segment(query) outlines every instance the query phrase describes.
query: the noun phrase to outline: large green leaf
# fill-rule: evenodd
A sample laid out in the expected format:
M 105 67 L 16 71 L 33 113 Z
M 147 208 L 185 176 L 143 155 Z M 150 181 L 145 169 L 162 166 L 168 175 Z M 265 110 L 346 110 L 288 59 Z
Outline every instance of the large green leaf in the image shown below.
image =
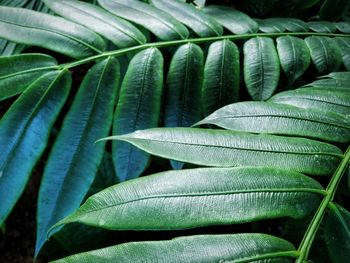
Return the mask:
M 335 21 L 341 18 L 344 13 L 346 12 L 350 2 L 347 0 L 325 0 L 322 5 L 319 13 L 320 19 L 324 20 L 328 20 Z
M 223 6 L 210 5 L 202 9 L 204 12 L 212 17 L 220 23 L 226 28 L 230 31 L 235 34 L 239 34 L 256 33 L 258 30 L 258 23 L 256 22 L 247 15 L 246 14 L 234 9 Z
M 272 39 L 264 37 L 257 37 L 249 40 L 245 43 L 243 48 L 244 58 L 244 79 L 249 93 L 251 97 L 255 100 L 266 100 L 272 96 L 277 87 L 279 79 L 280 74 L 280 70 L 279 59 L 276 50 L 275 46 Z
M 249 222 L 268 218 L 285 217 L 302 218 L 313 212 L 320 202 L 323 190 L 320 184 L 306 176 L 295 172 L 270 168 L 257 168 L 242 167 L 238 168 L 203 168 L 164 172 L 140 178 L 110 187 L 90 197 L 76 212 L 59 222 L 58 226 L 67 223 L 77 222 L 109 229 L 155 229 L 175 229 L 190 228 L 211 225 Z
M 78 263 L 82 262 L 89 263 L 101 263 L 110 262 L 127 263 L 131 262 L 136 263 L 152 262 L 163 263 L 175 263 L 184 262 L 189 263 L 236 262 L 260 262 L 262 261 L 272 263 L 291 263 L 296 255 L 294 246 L 285 240 L 263 234 L 237 234 L 233 235 L 204 235 L 181 237 L 166 241 L 156 241 L 134 242 L 127 243 L 98 250 L 91 251 L 75 255 L 59 260 L 54 263 Z
M 52 57 L 47 55 L 41 54 L 23 54 L 21 55 L 16 55 L 5 57 L 0 57 L 0 100 L 2 100 L 20 93 L 28 87 L 32 83 L 41 76 L 51 70 L 55 69 L 57 64 L 56 60 Z
M 147 152 L 163 157 L 196 164 L 208 166 L 267 166 L 278 167 L 295 170 L 309 174 L 328 175 L 333 173 L 342 156 L 342 152 L 336 147 L 329 144 L 308 139 L 284 137 L 271 135 L 257 135 L 239 132 L 220 130 L 186 128 L 155 128 L 120 136 L 113 136 L 106 139 L 115 139 L 129 142 Z
M 329 253 L 333 263 L 345 263 L 349 261 L 350 251 L 350 213 L 345 209 L 339 205 L 331 203 L 329 207 L 329 213 L 326 218 L 325 223 L 324 232 L 324 236 Z
M 0 36 L 8 40 L 24 44 L 32 45 L 47 48 L 74 58 L 80 58 L 90 56 L 99 53 L 105 49 L 105 44 L 103 40 L 100 36 L 84 27 L 66 20 L 62 18 L 38 12 L 25 9 L 0 6 Z
M 239 51 L 236 45 L 232 42 L 228 40 L 224 40 L 218 41 L 210 45 L 205 65 L 204 76 L 204 81 L 202 89 L 202 103 L 204 116 L 208 115 L 217 109 L 228 104 L 238 101 L 239 96 L 240 78 L 240 70 Z
M 46 74 L 33 83 L 17 100 L 3 117 L 0 122 L 0 147 L 1 151 L 0 160 L 0 198 L 1 202 L 0 211 L 0 225 L 2 224 L 11 211 L 16 202 L 20 196 L 29 178 L 31 172 L 37 161 L 46 147 L 51 128 L 68 94 L 71 82 L 70 74 L 66 71 L 54 71 Z
M 311 58 L 317 70 L 321 73 L 326 73 L 338 70 L 342 62 L 342 58 L 341 51 L 336 42 L 332 39 L 328 37 L 320 36 L 310 36 L 305 39 L 306 44 L 309 48 L 311 54 Z
M 341 37 L 338 37 L 334 38 L 335 41 L 339 47 L 341 51 L 343 63 L 347 70 L 350 71 L 350 38 Z
M 150 0 L 150 3 L 159 9 L 163 10 L 177 19 L 186 25 L 191 29 L 198 35 L 202 37 L 215 36 L 219 36 L 223 34 L 223 29 L 221 25 L 216 21 L 212 18 L 204 13 L 205 12 L 200 11 L 192 5 L 187 4 L 177 0 L 167 1 L 169 0 Z
M 88 73 L 84 79 L 72 105 L 70 110 L 65 118 L 64 122 L 51 152 L 45 168 L 44 174 L 40 188 L 38 201 L 36 254 L 38 254 L 47 237 L 47 230 L 57 222 L 79 207 L 90 187 L 93 181 L 103 156 L 104 148 L 105 144 L 94 144 L 97 139 L 108 135 L 112 121 L 112 118 L 119 81 L 120 70 L 118 61 L 112 58 L 108 58 L 95 65 Z
M 333 33 L 336 31 L 336 27 L 334 23 L 327 21 L 312 21 L 307 23 L 310 29 L 313 31 L 321 33 Z
M 213 124 L 220 127 L 231 130 L 258 133 L 263 133 L 295 136 L 306 137 L 333 142 L 341 142 L 345 143 L 350 141 L 350 120 L 342 115 L 331 112 L 327 112 L 311 109 L 307 110 L 292 106 L 266 102 L 241 102 L 226 106 L 216 111 L 197 124 Z M 346 103 L 350 103 L 349 99 Z M 350 112 L 350 107 L 347 111 Z
M 140 52 L 134 57 L 130 63 L 122 84 L 120 96 L 114 118 L 113 131 L 114 134 L 125 134 L 136 130 L 157 127 L 159 122 L 162 93 L 163 83 L 163 58 L 161 53 L 158 49 L 150 48 Z M 143 172 L 148 165 L 150 159 L 149 155 L 123 142 L 114 142 L 112 146 L 112 154 L 117 176 L 121 182 L 122 181 L 137 177 Z
M 189 34 L 187 28 L 174 18 L 166 13 L 148 4 L 141 2 L 137 0 L 98 0 L 98 2 L 103 8 L 116 15 L 140 25 L 146 28 L 158 37 L 163 40 L 186 39 Z
M 43 0 L 48 7 L 53 11 L 63 17 L 85 26 L 100 34 L 108 39 L 118 47 L 126 47 L 146 43 L 146 38 L 138 29 L 128 22 L 111 14 L 103 9 L 91 4 L 85 3 L 81 1 L 71 0 L 62 0 L 58 1 L 52 0 Z
M 309 66 L 310 62 L 310 54 L 309 50 L 307 46 L 303 40 L 299 38 L 291 36 L 283 36 L 276 39 L 277 45 L 277 49 L 282 69 L 287 76 L 289 81 L 290 85 L 301 76 L 306 71 Z
M 278 103 L 287 104 L 307 109 L 312 108 L 329 112 L 333 112 L 340 113 L 346 115 L 350 115 L 350 88 L 348 92 L 344 92 L 330 89 L 320 88 L 315 88 L 312 87 L 308 88 L 302 88 L 294 90 L 279 93 L 272 97 L 269 101 L 274 103 Z

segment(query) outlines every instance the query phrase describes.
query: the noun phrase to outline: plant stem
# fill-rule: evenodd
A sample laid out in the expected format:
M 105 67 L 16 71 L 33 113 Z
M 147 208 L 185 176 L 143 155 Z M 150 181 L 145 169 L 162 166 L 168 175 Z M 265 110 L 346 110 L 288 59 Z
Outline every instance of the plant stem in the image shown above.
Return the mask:
M 344 34 L 323 33 L 311 32 L 286 32 L 282 33 L 261 33 L 249 34 L 233 35 L 229 35 L 214 37 L 195 38 L 189 39 L 178 40 L 149 43 L 144 44 L 127 48 L 104 52 L 100 54 L 72 62 L 60 65 L 62 67 L 68 69 L 74 67 L 93 61 L 107 57 L 112 56 L 119 56 L 125 54 L 129 52 L 139 51 L 148 48 L 161 48 L 189 43 L 201 43 L 210 42 L 227 39 L 230 40 L 238 40 L 247 39 L 255 37 L 268 37 L 291 36 L 297 36 L 301 37 L 310 36 L 317 36 L 340 37 L 350 37 L 350 35 Z
M 345 154 L 343 159 L 337 168 L 326 190 L 326 194 L 322 201 L 309 226 L 307 230 L 299 247 L 298 251 L 300 252 L 300 256 L 297 258 L 296 263 L 300 263 L 305 262 L 308 257 L 309 252 L 314 239 L 321 224 L 327 208 L 328 208 L 334 198 L 336 191 L 344 173 L 349 165 L 350 157 L 350 145 Z

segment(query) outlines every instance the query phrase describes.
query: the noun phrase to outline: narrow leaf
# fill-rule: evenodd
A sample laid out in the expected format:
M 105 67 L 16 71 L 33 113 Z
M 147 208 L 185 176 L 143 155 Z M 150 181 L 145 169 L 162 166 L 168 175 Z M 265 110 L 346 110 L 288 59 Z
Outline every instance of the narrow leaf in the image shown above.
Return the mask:
M 84 79 L 72 105 L 65 119 L 59 134 L 56 140 L 46 165 L 40 188 L 38 202 L 36 256 L 45 242 L 47 237 L 47 231 L 50 227 L 73 211 L 78 208 L 89 189 L 93 181 L 102 158 L 105 144 L 94 144 L 97 139 L 108 135 L 112 121 L 113 110 L 119 81 L 119 65 L 117 60 L 110 58 L 98 63 L 90 70 Z
M 213 124 L 220 127 L 231 130 L 258 133 L 263 133 L 295 136 L 306 137 L 333 142 L 340 142 L 344 143 L 350 141 L 350 120 L 344 116 L 335 113 L 309 109 L 307 111 L 293 106 L 264 102 L 241 102 L 226 106 L 216 111 L 195 125 L 209 124 Z M 350 107 L 348 111 L 350 114 Z
M 312 22 L 307 22 L 307 24 L 311 30 L 320 33 L 334 33 L 337 29 L 335 24 L 331 22 L 327 21 L 310 21 Z
M 223 6 L 210 5 L 202 9 L 206 14 L 212 17 L 222 25 L 230 31 L 235 34 L 239 34 L 256 33 L 258 30 L 258 23 L 256 22 L 247 15 L 235 9 Z
M 195 33 L 201 37 L 218 36 L 223 35 L 223 29 L 221 25 L 216 21 L 212 18 L 204 13 L 205 12 L 200 11 L 192 5 L 176 0 L 169 1 L 167 0 L 150 0 L 150 2 L 157 8 L 164 11 L 173 16 L 178 20 L 186 25 L 195 32 Z
M 350 82 L 350 72 L 345 71 L 343 72 L 333 72 L 327 75 L 319 77 L 322 78 L 330 78 L 336 80 L 349 80 Z
M 54 69 L 57 64 L 56 60 L 52 57 L 47 55 L 41 54 L 23 54 L 19 55 L 15 55 L 6 57 L 0 57 L 0 100 L 2 100 L 20 93 L 28 87 L 32 83 L 41 76 L 45 74 L 49 71 Z
M 98 0 L 98 2 L 103 8 L 112 13 L 127 20 L 129 20 L 146 28 L 152 32 L 156 36 L 163 40 L 186 39 L 189 35 L 187 28 L 178 21 L 171 16 L 162 11 L 157 9 L 150 5 L 136 0 Z
M 118 135 L 132 132 L 136 130 L 157 127 L 159 122 L 163 82 L 163 57 L 159 50 L 154 48 L 150 48 L 140 52 L 134 57 L 130 63 L 122 84 L 120 96 L 115 114 L 113 128 L 113 133 Z M 112 154 L 117 176 L 122 181 L 137 177 L 143 172 L 148 165 L 150 159 L 149 155 L 139 150 L 124 142 L 114 142 L 112 146 Z
M 56 71 L 48 73 L 40 78 L 35 82 L 20 96 L 3 117 L 0 122 L 0 147 L 1 151 L 0 160 L 0 200 L 2 200 L 0 208 L 0 226 L 9 214 L 24 189 L 33 168 L 46 147 L 49 135 L 54 122 L 63 105 L 68 94 L 71 82 L 70 74 L 66 71 Z
M 149 153 L 163 157 L 196 164 L 208 166 L 260 166 L 262 165 L 290 169 L 309 174 L 328 175 L 333 173 L 343 155 L 337 147 L 326 143 L 300 138 L 295 138 L 267 135 L 257 135 L 246 133 L 230 131 L 205 129 L 183 128 L 156 128 L 142 131 L 137 131 L 128 135 L 118 136 L 114 136 L 106 138 L 126 141 Z
M 336 42 L 332 39 L 328 37 L 318 36 L 310 36 L 305 39 L 306 44 L 309 48 L 311 54 L 311 58 L 317 70 L 321 73 L 326 73 L 338 70 L 341 64 L 342 60 L 341 51 Z
M 269 218 L 284 217 L 302 218 L 313 212 L 317 207 L 321 199 L 322 188 L 320 184 L 304 175 L 294 172 L 269 168 L 204 168 L 175 171 L 169 171 L 141 178 L 113 186 L 92 196 L 73 214 L 61 221 L 59 225 L 68 223 L 77 222 L 99 227 L 116 230 L 125 229 L 149 229 L 153 230 L 166 229 L 179 229 L 221 224 L 230 224 L 248 222 Z
M 95 5 L 74 0 L 62 0 L 58 1 L 52 0 L 43 0 L 48 7 L 56 13 L 65 18 L 87 27 L 108 39 L 118 47 L 125 47 L 142 44 L 146 42 L 145 36 L 134 26 L 130 23 L 109 13 Z
M 244 79 L 249 93 L 251 97 L 255 100 L 266 100 L 272 96 L 277 87 L 279 79 L 280 73 L 280 68 L 278 56 L 272 39 L 264 37 L 257 37 L 249 40 L 245 43 L 243 48 L 244 58 Z
M 336 37 L 334 39 L 341 51 L 342 59 L 344 65 L 347 70 L 350 71 L 350 40 L 349 38 L 341 37 Z
M 285 74 L 287 75 L 290 85 L 294 83 L 294 81 L 298 79 L 306 71 L 309 66 L 310 62 L 310 52 L 307 46 L 303 40 L 299 38 L 291 36 L 284 36 L 276 38 L 277 44 L 277 49 L 281 66 Z
M 84 27 L 66 20 L 62 18 L 26 9 L 8 7 L 0 6 L 0 36 L 8 40 L 24 44 L 38 46 L 58 52 L 74 58 L 80 58 L 90 56 L 99 53 L 105 49 L 105 44 L 103 40 L 100 36 Z
M 239 51 L 237 46 L 232 42 L 228 40 L 224 40 L 218 41 L 210 45 L 205 65 L 204 76 L 204 81 L 202 91 L 202 103 L 204 116 L 208 115 L 217 109 L 234 102 L 238 101 L 239 96 L 240 78 L 240 70 Z
M 55 261 L 55 263 L 78 263 L 82 262 L 91 263 L 97 263 L 114 262 L 127 263 L 131 262 L 138 263 L 148 262 L 171 263 L 177 263 L 182 262 L 191 263 L 234 262 L 243 262 L 240 260 L 247 260 L 257 262 L 262 258 L 270 262 L 291 263 L 296 254 L 294 246 L 288 242 L 279 238 L 262 234 L 237 234 L 233 235 L 202 235 L 182 237 L 177 238 L 167 241 L 155 241 L 133 242 L 118 245 L 74 255 L 60 260 Z

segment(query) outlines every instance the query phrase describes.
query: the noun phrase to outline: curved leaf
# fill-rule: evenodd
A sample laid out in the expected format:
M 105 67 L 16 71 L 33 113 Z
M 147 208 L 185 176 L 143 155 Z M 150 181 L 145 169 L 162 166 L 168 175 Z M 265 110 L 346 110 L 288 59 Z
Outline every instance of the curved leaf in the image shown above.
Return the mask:
M 345 116 L 333 113 L 310 109 L 307 110 L 292 106 L 265 102 L 241 102 L 226 106 L 216 111 L 195 125 L 209 124 L 213 124 L 220 127 L 231 130 L 258 133 L 263 133 L 306 137 L 333 142 L 346 142 L 350 141 L 350 121 Z M 350 114 L 350 107 L 348 111 Z
M 337 29 L 335 24 L 331 22 L 327 21 L 310 21 L 312 22 L 307 22 L 308 25 L 311 30 L 316 32 L 323 33 L 334 33 Z
M 342 72 L 341 71 L 339 72 L 333 72 L 327 75 L 319 77 L 322 78 L 330 78 L 336 80 L 350 80 L 350 72 L 346 71 Z
M 210 45 L 205 65 L 204 76 L 204 81 L 202 89 L 202 103 L 204 116 L 208 115 L 217 109 L 234 102 L 238 101 L 240 82 L 240 70 L 239 51 L 236 45 L 232 42 L 228 40 L 223 40 L 221 41 L 217 41 Z
M 256 19 L 257 23 L 258 21 L 259 29 L 260 31 L 266 33 L 281 33 L 285 31 L 285 27 L 279 22 L 274 21 L 270 19 Z
M 283 32 L 287 30 L 291 32 L 306 32 L 310 29 L 309 28 L 308 24 L 299 19 L 289 18 L 283 18 L 278 17 L 274 18 L 269 18 L 262 20 L 258 20 L 259 24 L 259 27 L 260 31 L 267 33 L 274 33 Z
M 348 80 L 336 79 L 324 78 L 326 79 L 319 79 L 311 83 L 305 85 L 305 87 L 311 87 L 327 89 L 333 90 L 335 91 L 350 92 L 350 84 Z
M 204 55 L 200 47 L 194 44 L 189 43 L 178 48 L 171 61 L 166 83 L 166 92 L 164 110 L 164 127 L 188 127 L 198 121 L 202 118 L 201 103 L 199 99 L 201 95 L 201 90 L 203 79 Z M 171 162 L 174 169 L 181 169 L 183 165 L 177 162 Z
M 205 13 L 212 17 L 222 25 L 230 31 L 235 34 L 239 34 L 256 33 L 258 30 L 258 23 L 256 22 L 247 15 L 235 9 L 223 6 L 210 5 L 202 9 Z
M 336 37 L 334 39 L 341 51 L 342 56 L 342 60 L 345 67 L 349 72 L 350 70 L 350 40 L 349 38 L 341 37 Z
M 324 110 L 328 112 L 333 112 L 340 113 L 346 115 L 350 115 L 350 93 L 343 92 L 335 90 L 322 88 L 314 88 L 302 88 L 294 90 L 279 93 L 272 97 L 269 101 L 274 103 L 278 103 L 287 104 L 307 109 L 311 108 L 320 110 Z
M 113 110 L 119 81 L 119 65 L 117 60 L 110 58 L 98 63 L 90 70 L 84 79 L 72 105 L 70 110 L 67 115 L 51 152 L 45 168 L 43 177 L 40 188 L 38 201 L 36 254 L 38 254 L 47 237 L 47 230 L 57 222 L 79 207 L 90 187 L 93 181 L 103 156 L 104 144 L 94 144 L 97 139 L 108 135 L 112 121 Z
M 0 6 L 0 36 L 8 40 L 20 43 L 25 44 L 43 47 L 66 55 L 75 58 L 80 58 L 90 56 L 99 53 L 105 49 L 105 44 L 103 40 L 100 36 L 84 27 L 66 20 L 62 18 L 26 9 L 16 8 Z
M 65 18 L 87 27 L 107 38 L 118 47 L 125 47 L 146 43 L 146 37 L 135 27 L 130 23 L 111 14 L 103 9 L 91 4 L 85 3 L 81 1 L 69 0 L 62 0 L 58 1 L 52 0 L 43 0 L 48 7 L 56 13 Z
M 281 66 L 285 74 L 287 75 L 290 85 L 301 76 L 306 71 L 310 64 L 310 54 L 309 50 L 307 46 L 303 40 L 299 38 L 291 36 L 284 36 L 276 38 L 277 45 L 277 49 Z
M 187 28 L 178 21 L 171 16 L 162 11 L 155 8 L 149 5 L 150 4 L 143 3 L 137 0 L 98 0 L 98 2 L 103 8 L 112 13 L 118 16 L 131 21 L 144 27 L 149 30 L 158 37 L 163 40 L 186 39 L 189 34 Z
M 46 147 L 52 126 L 65 101 L 68 94 L 71 82 L 69 71 L 54 71 L 46 74 L 33 83 L 16 101 L 0 121 L 0 147 L 1 151 L 0 160 L 0 198 L 1 202 L 0 211 L 0 226 L 9 214 L 24 189 L 33 168 Z
M 219 36 L 223 34 L 223 29 L 221 25 L 211 17 L 200 11 L 192 5 L 184 3 L 178 0 L 174 0 L 170 1 L 166 0 L 150 0 L 150 2 L 157 8 L 166 12 L 178 20 L 186 25 L 191 29 L 198 35 L 202 37 Z
M 338 70 L 341 64 L 342 60 L 341 51 L 336 42 L 332 39 L 328 37 L 318 36 L 310 36 L 305 39 L 306 43 L 309 48 L 311 56 L 312 61 L 316 68 L 320 73 L 326 73 Z
M 75 213 L 60 221 L 59 225 L 68 223 L 77 222 L 108 229 L 130 229 L 134 230 L 141 229 L 179 229 L 221 224 L 230 224 L 248 222 L 269 218 L 284 217 L 302 218 L 308 215 L 317 208 L 322 196 L 322 186 L 314 180 L 296 172 L 266 168 L 204 168 L 164 172 L 141 178 L 113 186 L 90 197 Z
M 350 2 L 347 0 L 325 0 L 322 5 L 319 12 L 320 19 L 325 20 L 335 21 L 341 18 L 346 11 L 347 11 Z
M 336 23 L 336 27 L 339 31 L 343 33 L 350 34 L 350 22 L 344 21 Z
M 158 49 L 150 48 L 140 52 L 134 57 L 130 63 L 122 84 L 120 96 L 114 118 L 113 129 L 113 134 L 123 134 L 137 130 L 142 129 L 157 127 L 159 121 L 163 82 L 163 58 L 161 53 Z M 123 181 L 137 177 L 146 169 L 150 160 L 149 155 L 123 142 L 114 142 L 112 146 L 112 154 L 117 176 L 121 182 Z
M 163 157 L 196 164 L 208 166 L 269 166 L 290 169 L 309 174 L 328 175 L 333 173 L 342 156 L 341 151 L 336 147 L 329 144 L 308 139 L 284 137 L 271 135 L 257 135 L 246 133 L 222 130 L 201 129 L 187 128 L 155 128 L 120 136 L 113 136 L 105 139 L 110 139 L 126 141 L 149 153 Z
M 171 263 L 177 263 L 182 262 L 191 263 L 234 262 L 243 262 L 240 260 L 247 260 L 257 262 L 261 259 L 268 260 L 270 262 L 291 263 L 296 255 L 294 246 L 285 240 L 263 234 L 237 234 L 233 235 L 202 235 L 182 237 L 177 238 L 167 241 L 158 241 L 132 242 L 74 255 L 60 260 L 55 261 L 55 263 L 78 263 L 80 262 L 93 263 L 118 262 L 123 263 L 132 262 L 137 263 L 148 262 Z
M 47 55 L 41 54 L 23 54 L 19 55 L 15 55 L 6 57 L 0 57 L 0 100 L 2 100 L 20 93 L 28 87 L 32 83 L 41 76 L 51 70 L 54 70 L 58 62 L 52 57 Z
M 244 55 L 244 79 L 249 93 L 251 97 L 255 100 L 266 100 L 272 96 L 277 87 L 279 79 L 280 73 L 280 68 L 278 56 L 272 39 L 264 37 L 257 37 L 251 39 L 244 43 L 243 51 Z

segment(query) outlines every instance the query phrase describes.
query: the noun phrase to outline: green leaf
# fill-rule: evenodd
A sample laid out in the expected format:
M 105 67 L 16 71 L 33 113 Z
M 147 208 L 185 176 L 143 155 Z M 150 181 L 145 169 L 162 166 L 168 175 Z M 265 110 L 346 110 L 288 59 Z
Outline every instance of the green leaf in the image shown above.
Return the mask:
M 188 127 L 200 120 L 202 117 L 202 113 L 201 109 L 202 105 L 200 101 L 202 83 L 203 79 L 204 57 L 203 52 L 199 46 L 189 43 L 179 47 L 175 53 L 171 61 L 166 83 L 166 92 L 164 108 L 164 127 Z M 173 169 L 182 169 L 183 164 L 176 162 L 171 162 Z
M 330 89 L 320 88 L 315 88 L 311 87 L 309 88 L 302 88 L 294 90 L 279 93 L 272 97 L 269 101 L 275 103 L 287 104 L 307 109 L 311 108 L 321 110 L 328 112 L 333 112 L 340 113 L 346 115 L 350 115 L 350 89 L 348 93 Z
M 309 28 L 308 24 L 299 19 L 289 18 L 282 18 L 276 17 L 278 18 L 269 18 L 262 20 L 258 20 L 259 24 L 259 30 L 266 33 L 283 32 L 287 30 L 291 32 L 306 32 L 310 29 Z
M 319 14 L 321 20 L 335 21 L 341 18 L 345 12 L 346 12 L 350 2 L 347 0 L 325 0 L 322 5 L 320 9 Z
M 16 101 L 10 108 L 0 121 L 0 147 L 1 151 L 0 160 L 0 200 L 2 200 L 0 208 L 0 226 L 9 214 L 24 189 L 32 170 L 46 147 L 52 126 L 65 101 L 68 94 L 71 83 L 70 74 L 66 71 L 54 71 L 46 74 L 33 83 Z
M 343 21 L 341 22 L 336 23 L 336 27 L 339 31 L 343 33 L 350 34 L 350 22 Z
M 311 58 L 318 72 L 322 73 L 326 73 L 338 70 L 341 64 L 342 60 L 341 51 L 336 42 L 332 39 L 328 37 L 318 36 L 310 36 L 305 39 L 306 43 L 309 48 L 311 54 Z
M 291 36 L 284 36 L 276 38 L 277 45 L 277 49 L 281 66 L 285 74 L 287 75 L 290 85 L 301 76 L 306 71 L 310 64 L 310 54 L 309 50 L 307 46 L 303 40 L 299 38 Z
M 52 0 L 43 0 L 48 7 L 56 13 L 67 19 L 87 27 L 108 39 L 118 47 L 125 47 L 142 44 L 146 42 L 145 36 L 134 26 L 130 23 L 109 13 L 101 8 L 94 5 L 74 0 L 62 0 L 58 1 Z
M 238 101 L 240 84 L 240 70 L 239 51 L 236 45 L 232 42 L 228 40 L 222 40 L 213 43 L 210 45 L 205 65 L 204 76 L 204 81 L 202 89 L 202 103 L 204 116 L 208 115 L 217 109 L 234 102 Z
M 272 39 L 264 37 L 257 37 L 249 40 L 244 43 L 243 51 L 244 55 L 244 79 L 249 93 L 251 97 L 255 100 L 266 100 L 270 98 L 273 94 L 277 87 L 279 79 L 280 74 L 280 70 L 279 59 L 276 50 L 275 46 Z
M 263 32 L 264 33 L 281 33 L 285 31 L 285 27 L 280 23 L 274 21 L 270 19 L 256 19 L 256 20 L 258 23 L 259 27 L 259 31 Z
M 103 40 L 100 36 L 84 27 L 66 20 L 62 18 L 26 9 L 16 8 L 0 6 L 0 36 L 8 40 L 24 44 L 38 46 L 58 52 L 74 58 L 81 58 L 93 55 L 102 52 L 105 48 L 105 44 Z
M 120 230 L 124 229 L 137 230 L 181 229 L 220 224 L 230 224 L 248 222 L 269 218 L 284 217 L 302 218 L 313 212 L 320 202 L 323 191 L 321 185 L 312 179 L 296 172 L 266 168 L 242 168 L 203 168 L 164 172 L 118 184 L 92 196 L 73 214 L 59 222 L 58 225 L 74 222 L 78 222 L 107 229 Z
M 319 77 L 322 78 L 330 78 L 336 80 L 343 80 L 348 81 L 346 80 L 350 81 L 350 72 L 345 71 L 343 72 L 333 72 L 327 75 Z
M 241 102 L 226 106 L 216 111 L 195 125 L 211 124 L 231 130 L 257 133 L 261 133 L 306 137 L 333 142 L 340 142 L 344 143 L 350 141 L 350 120 L 344 116 L 331 112 L 327 112 L 311 109 L 307 110 L 292 106 L 265 102 Z M 350 99 L 346 102 L 350 103 Z M 350 107 L 348 111 L 350 114 Z
M 113 136 L 105 139 L 110 139 L 126 141 L 149 153 L 163 157 L 196 164 L 208 166 L 269 166 L 290 169 L 309 174 L 325 175 L 329 175 L 333 173 L 343 155 L 337 147 L 329 144 L 308 139 L 284 137 L 271 135 L 257 135 L 246 133 L 230 131 L 205 129 L 183 128 L 156 128 L 119 136 Z
M 344 65 L 347 70 L 350 71 L 350 40 L 349 38 L 341 37 L 336 37 L 334 39 L 341 51 L 342 59 Z
M 324 232 L 324 236 L 326 243 L 332 262 L 336 262 L 343 263 L 348 262 L 350 253 L 350 213 L 339 205 L 331 203 L 329 206 L 329 213 L 326 217 L 325 222 Z
M 307 24 L 311 30 L 320 33 L 334 33 L 337 29 L 334 23 L 327 21 L 310 21 L 312 22 L 307 22 Z
M 97 139 L 108 135 L 112 121 L 113 110 L 119 82 L 119 62 L 113 58 L 109 58 L 100 62 L 93 67 L 85 77 L 61 128 L 46 165 L 40 188 L 38 202 L 36 256 L 45 242 L 47 237 L 47 230 L 53 225 L 79 207 L 90 187 L 94 179 L 103 156 L 104 148 L 105 144 L 94 144 Z
M 98 2 L 103 8 L 112 13 L 118 16 L 131 21 L 144 27 L 151 31 L 155 35 L 164 41 L 178 39 L 186 39 L 189 35 L 187 28 L 178 21 L 171 16 L 164 12 L 155 8 L 148 4 L 141 2 L 137 0 L 98 0 Z
M 210 5 L 202 9 L 205 13 L 212 17 L 222 25 L 230 31 L 235 34 L 241 34 L 256 33 L 258 30 L 258 23 L 256 22 L 247 15 L 239 11 L 228 7 L 222 6 Z
M 41 76 L 45 74 L 49 71 L 54 69 L 57 64 L 56 60 L 52 57 L 47 55 L 41 54 L 22 54 L 20 55 L 16 55 L 5 57 L 0 57 L 0 101 L 20 93 L 28 87 L 32 83 Z
M 157 127 L 159 122 L 162 93 L 163 83 L 163 58 L 161 53 L 158 49 L 150 48 L 140 52 L 134 57 L 130 63 L 122 84 L 120 96 L 115 114 L 113 128 L 113 133 L 118 135 L 132 132 L 136 130 Z M 149 155 L 123 142 L 114 142 L 112 146 L 112 154 L 117 176 L 121 182 L 123 181 L 137 177 L 146 169 L 150 160 Z
M 56 263 L 78 263 L 82 262 L 91 263 L 97 263 L 114 262 L 127 263 L 131 262 L 136 263 L 148 262 L 169 263 L 175 263 L 184 262 L 189 263 L 236 262 L 259 262 L 263 260 L 267 262 L 291 263 L 296 255 L 294 246 L 285 240 L 264 234 L 237 234 L 233 235 L 203 235 L 180 237 L 167 241 L 154 241 L 134 242 L 126 243 L 101 249 L 74 255 L 54 262 Z
M 154 5 L 157 8 L 166 12 L 171 15 L 194 31 L 195 33 L 201 37 L 218 36 L 223 35 L 223 29 L 221 25 L 216 21 L 212 18 L 196 8 L 192 5 L 187 4 L 177 0 L 167 1 L 169 0 L 150 0 L 150 3 Z
M 328 79 L 319 79 L 311 83 L 305 85 L 305 87 L 313 87 L 318 88 L 329 89 L 335 91 L 350 92 L 350 84 L 348 80 L 336 79 L 332 79 L 326 78 Z

